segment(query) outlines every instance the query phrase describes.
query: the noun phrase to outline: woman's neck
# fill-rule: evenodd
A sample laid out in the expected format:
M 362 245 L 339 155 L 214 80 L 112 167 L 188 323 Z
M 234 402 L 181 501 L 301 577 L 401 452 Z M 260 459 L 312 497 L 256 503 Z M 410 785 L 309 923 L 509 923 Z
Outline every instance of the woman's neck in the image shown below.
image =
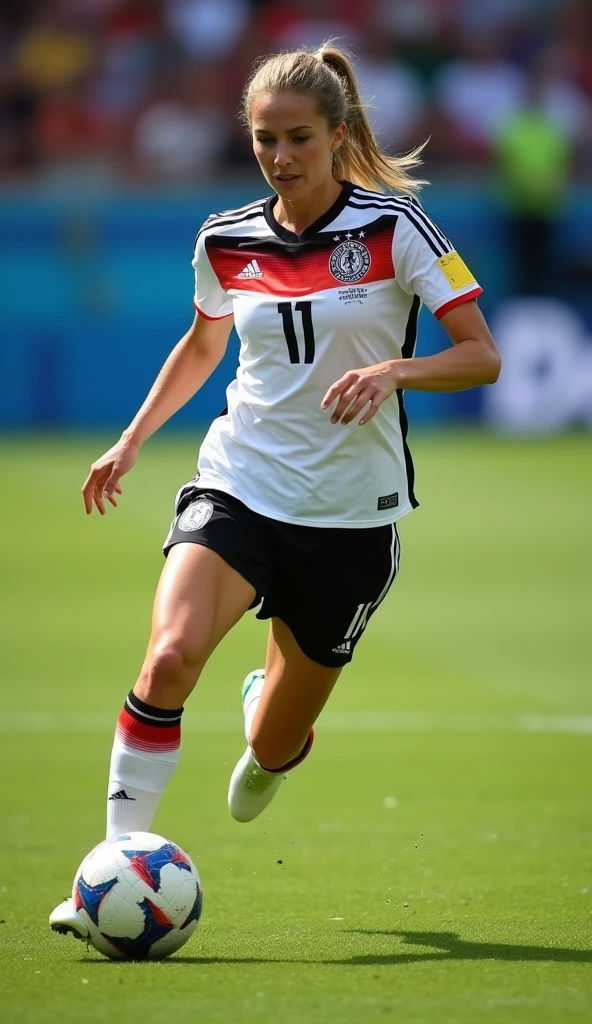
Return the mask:
M 301 200 L 290 201 L 279 196 L 274 211 L 275 218 L 281 226 L 299 235 L 331 208 L 342 190 L 342 184 L 332 177 L 327 183 L 310 193 Z

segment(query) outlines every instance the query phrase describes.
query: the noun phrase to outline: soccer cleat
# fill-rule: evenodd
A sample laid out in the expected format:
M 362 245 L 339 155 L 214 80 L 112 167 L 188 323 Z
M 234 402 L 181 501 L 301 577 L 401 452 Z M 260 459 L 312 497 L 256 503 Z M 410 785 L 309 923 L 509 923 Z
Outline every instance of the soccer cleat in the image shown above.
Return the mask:
M 282 769 L 272 772 L 266 770 L 258 764 L 249 745 L 232 773 L 228 794 L 228 804 L 231 815 L 238 821 L 243 822 L 251 821 L 265 809 L 274 797 L 283 779 L 287 777 L 286 772 L 301 763 L 310 751 L 315 736 L 312 729 L 302 752 Z M 265 678 L 264 669 L 258 669 L 248 674 L 243 683 L 241 694 L 245 719 L 245 736 L 250 745 L 251 726 L 256 708 L 255 702 L 260 698 Z
M 245 822 L 252 820 L 260 814 L 271 801 L 284 777 L 282 773 L 270 773 L 261 768 L 256 761 L 249 746 L 237 764 L 231 777 L 228 795 L 228 804 L 231 815 L 238 821 Z M 244 680 L 241 691 L 241 697 L 245 719 L 245 736 L 249 743 L 253 712 L 249 713 L 250 706 L 260 698 L 265 676 L 264 669 L 258 669 L 249 673 Z
M 72 933 L 76 939 L 87 939 L 89 935 L 88 929 L 80 917 L 77 912 L 72 898 L 67 898 L 53 910 L 49 917 L 49 923 L 53 931 L 62 934 Z
M 248 822 L 257 817 L 269 804 L 275 795 L 282 781 L 286 776 L 281 773 L 271 773 L 261 768 L 256 761 L 250 748 L 248 747 L 236 766 L 231 777 L 228 794 L 228 804 L 230 813 L 234 819 L 240 822 Z

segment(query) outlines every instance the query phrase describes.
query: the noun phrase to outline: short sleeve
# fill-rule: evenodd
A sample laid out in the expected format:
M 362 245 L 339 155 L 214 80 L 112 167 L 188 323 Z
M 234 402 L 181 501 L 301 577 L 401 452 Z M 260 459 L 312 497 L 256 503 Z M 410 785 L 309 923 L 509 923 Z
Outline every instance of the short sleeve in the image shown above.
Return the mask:
M 406 211 L 399 214 L 393 240 L 393 258 L 396 282 L 409 294 L 417 295 L 438 319 L 455 306 L 480 296 L 483 290 L 448 239 L 430 219 L 417 201 L 412 199 L 406 199 L 401 201 Z
M 201 230 L 196 239 L 192 263 L 195 273 L 195 282 L 194 305 L 199 314 L 207 319 L 220 319 L 233 313 L 233 300 L 222 287 L 212 267 L 206 248 L 206 232 Z

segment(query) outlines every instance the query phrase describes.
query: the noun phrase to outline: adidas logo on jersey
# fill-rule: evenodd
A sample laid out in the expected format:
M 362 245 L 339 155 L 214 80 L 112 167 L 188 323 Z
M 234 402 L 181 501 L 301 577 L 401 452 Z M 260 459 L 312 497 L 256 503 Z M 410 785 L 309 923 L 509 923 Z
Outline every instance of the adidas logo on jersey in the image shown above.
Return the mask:
M 346 640 L 345 642 L 332 649 L 334 653 L 345 654 L 349 654 L 351 650 L 351 642 Z
M 237 274 L 237 277 L 241 279 L 260 278 L 264 276 L 256 260 L 252 260 L 241 272 Z

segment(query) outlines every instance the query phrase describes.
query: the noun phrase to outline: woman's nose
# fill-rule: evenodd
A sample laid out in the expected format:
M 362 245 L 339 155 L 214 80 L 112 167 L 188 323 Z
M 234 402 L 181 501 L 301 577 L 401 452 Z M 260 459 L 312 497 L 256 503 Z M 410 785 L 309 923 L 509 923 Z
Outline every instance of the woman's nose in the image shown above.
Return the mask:
M 279 144 L 277 148 L 274 163 L 278 167 L 284 168 L 291 163 L 292 159 L 289 146 L 285 145 Z

